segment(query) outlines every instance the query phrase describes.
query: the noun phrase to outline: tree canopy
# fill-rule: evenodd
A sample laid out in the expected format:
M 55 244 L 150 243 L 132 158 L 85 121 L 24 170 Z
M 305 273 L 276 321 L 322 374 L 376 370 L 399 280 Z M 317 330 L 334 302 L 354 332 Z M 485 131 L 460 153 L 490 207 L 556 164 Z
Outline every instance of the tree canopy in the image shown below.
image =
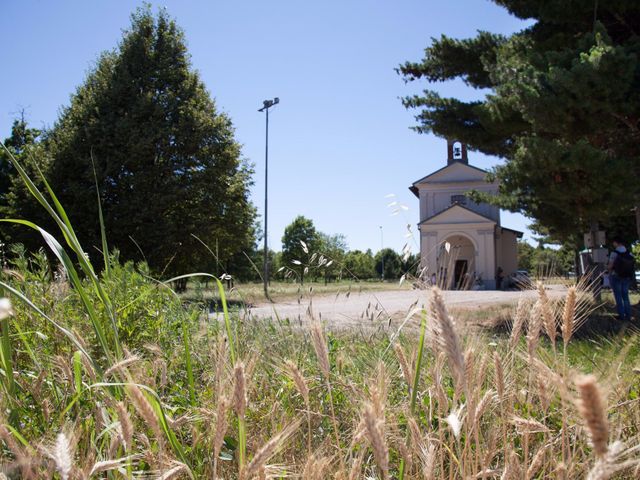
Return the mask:
M 285 229 L 282 239 L 282 257 L 283 267 L 291 271 L 295 271 L 301 283 L 304 283 L 305 274 L 309 272 L 309 266 L 307 260 L 313 253 L 317 253 L 318 249 L 321 244 L 320 237 L 314 225 L 312 220 L 300 215 L 295 218 Z
M 551 0 L 493 0 L 514 15 L 532 24 L 509 37 L 482 31 L 474 38 L 460 40 L 444 36 L 431 42 L 422 61 L 404 63 L 398 70 L 406 81 L 425 80 L 431 83 L 460 79 L 485 98 L 469 101 L 441 97 L 435 90 L 425 90 L 422 94 L 403 98 L 404 106 L 418 110 L 416 130 L 463 141 L 472 149 L 504 158 L 505 162 L 491 172 L 501 183 L 499 196 L 489 200 L 513 211 L 520 211 L 536 220 L 541 230 L 556 240 L 574 239 L 594 222 L 606 223 L 616 216 L 629 223 L 633 221 L 632 209 L 640 203 L 640 183 L 628 181 L 640 173 L 638 142 L 640 138 L 640 40 L 636 27 L 640 24 L 640 3 L 617 0 L 607 2 Z
M 83 244 L 90 255 L 95 255 L 100 244 L 100 231 L 96 185 L 99 191 L 109 245 L 118 249 L 123 260 L 144 258 L 155 272 L 169 274 L 184 273 L 221 264 L 226 269 L 246 251 L 253 249 L 255 211 L 248 198 L 252 170 L 242 157 L 230 118 L 217 110 L 215 103 L 191 64 L 183 32 L 163 9 L 155 16 L 148 6 L 136 11 L 117 49 L 102 54 L 47 136 L 46 151 L 50 159 L 45 175 L 68 214 Z M 219 257 L 217 262 L 199 240 L 208 245 Z M 14 205 L 19 215 L 20 205 Z

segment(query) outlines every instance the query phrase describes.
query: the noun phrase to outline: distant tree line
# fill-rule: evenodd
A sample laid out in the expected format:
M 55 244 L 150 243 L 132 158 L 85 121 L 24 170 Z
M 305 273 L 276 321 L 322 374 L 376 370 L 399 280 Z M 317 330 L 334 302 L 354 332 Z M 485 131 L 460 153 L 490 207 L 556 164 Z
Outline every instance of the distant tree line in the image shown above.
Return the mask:
M 274 263 L 271 270 L 276 273 L 276 278 L 290 279 L 304 283 L 305 279 L 322 280 L 329 282 L 340 280 L 360 281 L 377 279 L 396 280 L 406 273 L 416 274 L 418 268 L 419 258 L 417 254 L 402 256 L 392 249 L 386 248 L 374 253 L 369 249 L 364 252 L 359 250 L 349 250 L 344 235 L 340 234 L 331 235 L 317 231 L 311 219 L 299 215 L 285 229 L 282 239 L 282 253 L 274 255 Z
M 540 276 L 559 275 L 563 276 L 575 271 L 575 252 L 571 247 L 563 246 L 558 249 L 551 248 L 540 245 L 535 247 L 521 240 L 518 244 L 518 268 L 522 270 L 527 270 L 530 276 Z

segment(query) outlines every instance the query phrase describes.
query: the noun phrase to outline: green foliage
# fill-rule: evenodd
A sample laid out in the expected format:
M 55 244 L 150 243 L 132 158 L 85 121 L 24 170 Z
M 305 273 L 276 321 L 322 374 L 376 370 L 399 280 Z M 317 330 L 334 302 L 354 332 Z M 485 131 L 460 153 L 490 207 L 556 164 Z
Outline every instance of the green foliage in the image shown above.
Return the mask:
M 460 140 L 485 153 L 504 157 L 507 162 L 495 168 L 493 175 L 501 181 L 500 196 L 485 199 L 534 218 L 542 231 L 557 241 L 573 241 L 595 221 L 606 223 L 613 217 L 624 215 L 640 202 L 640 185 L 627 180 L 640 174 L 640 163 L 636 146 L 640 138 L 637 120 L 640 116 L 640 39 L 633 27 L 640 19 L 640 3 L 618 1 L 597 3 L 521 0 L 495 0 L 513 14 L 534 22 L 531 26 L 508 37 L 482 32 L 472 39 L 458 40 L 444 36 L 433 40 L 421 62 L 404 64 L 398 69 L 407 81 L 422 79 L 435 82 L 460 78 L 474 89 L 490 89 L 482 100 L 466 102 L 453 98 L 443 98 L 433 91 L 404 99 L 405 107 L 419 109 L 417 130 Z
M 282 239 L 282 266 L 295 272 L 301 283 L 304 283 L 304 277 L 309 268 L 306 261 L 314 252 L 318 252 L 320 244 L 320 237 L 312 221 L 302 216 L 298 216 L 285 229 Z
M 568 272 L 575 271 L 575 261 L 573 249 L 565 246 L 557 249 L 542 246 L 534 247 L 521 240 L 518 244 L 518 269 L 527 270 L 530 275 L 542 276 L 557 275 L 566 275 Z
M 198 270 L 213 270 L 220 264 L 225 272 L 234 273 L 232 263 L 244 259 L 243 251 L 249 252 L 253 248 L 255 211 L 248 198 L 252 169 L 242 158 L 229 116 L 219 112 L 197 73 L 191 67 L 183 33 L 163 9 L 155 17 L 147 6 L 133 14 L 131 25 L 116 50 L 102 54 L 82 85 L 77 90 L 47 138 L 46 149 L 52 160 L 44 173 L 64 206 L 91 258 L 99 258 L 101 246 L 95 185 L 97 179 L 109 244 L 119 249 L 122 260 L 145 260 L 155 273 L 175 274 Z M 218 263 L 198 239 L 210 246 L 217 245 Z
M 330 280 L 342 277 L 347 248 L 346 237 L 341 234 L 337 234 L 331 235 L 319 232 L 319 244 L 318 246 L 320 254 L 328 259 L 328 262 L 319 267 L 321 273 L 324 278 L 325 284 Z
M 382 277 L 383 267 L 384 269 L 384 279 L 386 280 L 399 279 L 403 273 L 403 265 L 402 258 L 392 249 L 386 248 L 377 252 L 374 259 L 375 261 L 375 270 L 378 276 Z
M 28 149 L 37 143 L 42 132 L 40 130 L 29 128 L 24 117 L 14 120 L 11 131 L 11 135 L 3 142 L 12 155 L 23 160 L 27 155 Z M 13 184 L 12 180 L 16 175 L 15 169 L 12 164 L 8 154 L 0 149 L 0 205 L 4 206 L 7 202 L 7 197 Z
M 346 253 L 344 263 L 345 271 L 349 276 L 358 280 L 364 280 L 378 278 L 375 268 L 375 261 L 371 250 L 369 249 L 365 252 L 358 250 L 350 251 Z
M 23 115 L 20 119 L 14 120 L 10 136 L 4 140 L 5 149 L 0 148 L 0 213 L 3 217 L 26 218 L 45 221 L 44 226 L 52 226 L 51 222 L 34 199 L 11 162 L 11 156 L 17 158 L 38 186 L 43 189 L 44 187 L 38 173 L 38 169 L 46 169 L 47 161 L 43 148 L 41 131 L 29 127 Z M 0 229 L 0 237 L 5 243 L 14 242 L 22 242 L 30 251 L 37 251 L 42 245 L 41 239 L 31 234 L 25 235 L 25 228 L 4 224 Z

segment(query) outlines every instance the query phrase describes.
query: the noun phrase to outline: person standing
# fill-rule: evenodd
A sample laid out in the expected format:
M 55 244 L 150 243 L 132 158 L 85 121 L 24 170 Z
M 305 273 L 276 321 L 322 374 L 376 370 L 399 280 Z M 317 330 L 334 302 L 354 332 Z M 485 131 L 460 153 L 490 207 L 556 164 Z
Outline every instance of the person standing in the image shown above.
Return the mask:
M 496 289 L 501 291 L 503 287 L 503 283 L 505 275 L 503 270 L 500 266 L 499 268 L 498 266 L 495 279 L 496 281 Z
M 614 250 L 610 255 L 607 269 L 609 273 L 609 282 L 614 295 L 619 320 L 627 321 L 631 321 L 631 309 L 629 295 L 629 289 L 635 273 L 634 257 L 628 251 L 623 242 L 618 236 L 612 239 Z

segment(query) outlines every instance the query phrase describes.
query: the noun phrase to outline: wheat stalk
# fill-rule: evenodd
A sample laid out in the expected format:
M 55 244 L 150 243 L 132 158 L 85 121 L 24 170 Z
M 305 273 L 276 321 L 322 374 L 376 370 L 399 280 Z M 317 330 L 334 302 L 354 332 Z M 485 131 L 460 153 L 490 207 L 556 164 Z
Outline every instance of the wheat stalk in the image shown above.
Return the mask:
M 433 288 L 431 292 L 430 305 L 438 333 L 437 341 L 447 357 L 459 391 L 463 390 L 465 378 L 465 364 L 460 341 L 453 321 L 447 312 L 441 292 L 438 288 Z
M 526 320 L 528 316 L 528 302 L 522 297 L 518 302 L 510 336 L 509 345 L 511 349 L 515 348 L 519 340 Z
M 574 327 L 577 295 L 575 286 L 573 286 L 568 289 L 563 310 L 562 320 L 563 318 L 562 327 L 562 335 L 565 348 L 565 357 L 566 355 L 566 347 L 573 333 Z
M 216 479 L 217 467 L 218 459 L 224 439 L 224 436 L 228 427 L 226 416 L 229 405 L 229 399 L 223 395 L 218 398 L 216 413 L 216 423 L 213 438 L 213 478 Z
M 251 461 L 244 470 L 241 470 L 241 479 L 250 479 L 257 474 L 259 470 L 263 468 L 268 460 L 274 455 L 288 437 L 296 431 L 300 424 L 300 421 L 296 421 L 286 427 L 280 432 L 267 441 L 256 453 Z
M 364 409 L 363 416 L 367 437 L 371 444 L 376 462 L 380 470 L 383 480 L 388 478 L 389 464 L 389 456 L 388 447 L 384 437 L 384 418 L 380 417 L 375 406 L 369 402 Z
M 540 281 L 537 285 L 541 313 L 545 330 L 551 342 L 554 352 L 555 350 L 557 331 L 557 327 L 554 314 L 550 304 L 550 302 L 544 286 Z
M 604 458 L 608 451 L 609 423 L 607 419 L 605 404 L 595 378 L 592 374 L 578 378 L 575 382 L 580 396 L 578 403 L 578 409 L 585 422 L 590 434 L 590 438 L 596 456 L 601 459 Z
M 122 439 L 126 450 L 130 449 L 132 445 L 133 431 L 133 425 L 131 419 L 123 402 L 116 402 L 116 410 L 118 418 L 120 425 L 120 430 L 122 435 Z
M 330 373 L 330 365 L 327 345 L 322 327 L 318 322 L 314 322 L 311 327 L 312 343 L 321 369 L 326 379 L 329 379 Z
M 126 388 L 129 394 L 135 409 L 145 422 L 151 429 L 159 442 L 162 442 L 162 433 L 159 421 L 153 408 L 141 389 L 136 385 L 132 384 L 128 384 Z

